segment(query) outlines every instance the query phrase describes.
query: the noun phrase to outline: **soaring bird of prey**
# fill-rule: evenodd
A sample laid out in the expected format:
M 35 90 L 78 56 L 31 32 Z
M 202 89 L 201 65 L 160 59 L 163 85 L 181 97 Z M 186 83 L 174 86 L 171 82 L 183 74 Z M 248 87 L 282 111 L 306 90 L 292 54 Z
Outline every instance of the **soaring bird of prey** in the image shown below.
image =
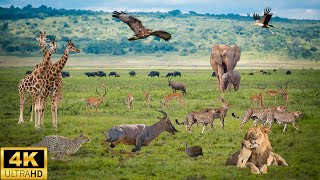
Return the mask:
M 135 34 L 132 38 L 128 39 L 130 41 L 147 38 L 148 37 L 151 35 L 156 36 L 165 40 L 166 41 L 167 41 L 171 38 L 171 34 L 167 32 L 159 30 L 153 31 L 155 30 L 150 29 L 146 29 L 142 24 L 141 21 L 136 18 L 121 11 L 121 12 L 114 11 L 112 17 L 114 17 L 118 19 L 127 24 L 133 30 Z
M 258 26 L 264 28 L 268 28 L 270 32 L 274 35 L 275 34 L 270 28 L 270 27 L 274 27 L 275 26 L 271 25 L 268 24 L 271 19 L 271 18 L 273 14 L 269 12 L 272 10 L 270 9 L 272 8 L 268 7 L 264 9 L 264 15 L 261 20 L 260 17 L 258 14 L 255 13 L 254 12 L 253 17 L 256 22 L 251 25 Z

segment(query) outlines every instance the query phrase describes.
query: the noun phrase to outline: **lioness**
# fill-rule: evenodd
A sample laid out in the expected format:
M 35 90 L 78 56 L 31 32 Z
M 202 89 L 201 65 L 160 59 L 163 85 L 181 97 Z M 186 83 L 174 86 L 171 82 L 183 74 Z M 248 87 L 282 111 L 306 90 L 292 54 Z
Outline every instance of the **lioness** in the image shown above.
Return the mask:
M 268 133 L 271 129 L 267 127 L 263 127 L 257 126 L 259 127 L 255 127 L 249 128 L 245 136 L 243 141 L 242 148 L 247 148 L 239 150 L 230 156 L 226 161 L 226 165 L 237 165 L 238 167 L 242 167 L 240 163 L 245 162 L 246 167 L 250 168 L 251 172 L 257 174 L 261 174 L 259 173 L 266 174 L 267 172 L 267 166 L 272 165 L 281 165 L 288 166 L 287 162 L 278 154 L 272 152 L 271 144 L 268 138 Z M 240 157 L 242 161 L 238 161 Z M 247 150 L 252 150 L 250 151 Z

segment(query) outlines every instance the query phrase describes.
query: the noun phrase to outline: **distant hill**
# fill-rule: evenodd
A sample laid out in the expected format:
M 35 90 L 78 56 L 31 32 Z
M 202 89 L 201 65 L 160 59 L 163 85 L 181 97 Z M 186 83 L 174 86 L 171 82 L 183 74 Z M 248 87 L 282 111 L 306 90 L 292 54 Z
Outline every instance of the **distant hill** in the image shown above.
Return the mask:
M 294 20 L 276 17 L 273 18 L 270 23 L 275 26 L 274 31 L 277 34 L 273 37 L 268 30 L 251 26 L 253 19 L 249 15 L 243 16 L 236 14 L 219 15 L 213 14 L 201 14 L 191 11 L 187 14 L 183 14 L 178 10 L 174 10 L 167 13 L 131 13 L 140 19 L 146 27 L 153 29 L 161 29 L 172 33 L 173 37 L 168 43 L 158 38 L 150 37 L 148 39 L 131 42 L 127 40 L 134 34 L 127 25 L 112 18 L 111 13 L 82 10 L 76 10 L 56 9 L 44 6 L 35 9 L 30 5 L 23 8 L 17 8 L 12 6 L 9 8 L 0 8 L 0 55 L 29 55 L 38 54 L 40 51 L 34 38 L 38 36 L 40 31 L 46 30 L 50 37 L 55 37 L 60 45 L 60 53 L 64 50 L 61 45 L 65 43 L 67 39 L 71 39 L 84 53 L 91 54 L 104 54 L 117 56 L 128 55 L 132 54 L 137 55 L 155 54 L 157 56 L 168 53 L 174 53 L 181 56 L 200 55 L 208 55 L 212 46 L 217 43 L 226 44 L 238 44 L 243 52 L 252 52 L 285 56 L 294 59 L 301 58 L 313 60 L 320 60 L 320 21 L 310 20 Z

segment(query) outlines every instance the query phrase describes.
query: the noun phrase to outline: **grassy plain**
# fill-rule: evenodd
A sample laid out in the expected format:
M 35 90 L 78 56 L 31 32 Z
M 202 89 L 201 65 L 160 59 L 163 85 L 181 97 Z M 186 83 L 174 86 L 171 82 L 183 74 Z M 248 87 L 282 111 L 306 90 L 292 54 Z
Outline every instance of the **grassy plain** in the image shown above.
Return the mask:
M 169 105 L 168 113 L 173 124 L 176 117 L 182 122 L 188 112 L 199 110 L 206 107 L 220 107 L 221 103 L 217 99 L 218 95 L 223 94 L 231 106 L 226 117 L 224 130 L 220 127 L 218 119 L 214 122 L 215 129 L 208 127 L 202 135 L 200 127 L 192 127 L 193 133 L 187 133 L 184 126 L 174 125 L 180 132 L 175 135 L 164 132 L 148 146 L 142 148 L 141 155 L 127 161 L 123 167 L 117 170 L 118 157 L 112 157 L 101 143 L 105 140 L 104 131 L 115 125 L 141 123 L 151 125 L 157 121 L 157 116 L 161 116 L 155 109 L 161 109 L 160 100 L 163 96 L 171 92 L 168 86 L 166 78 L 149 78 L 145 77 L 150 69 L 136 69 L 137 77 L 130 78 L 126 69 L 114 70 L 121 74 L 121 78 L 87 78 L 82 73 L 86 71 L 92 71 L 96 69 L 81 69 L 71 68 L 65 69 L 71 73 L 71 78 L 63 79 L 63 100 L 59 109 L 58 118 L 58 132 L 52 129 L 51 121 L 50 104 L 47 105 L 44 128 L 36 130 L 33 122 L 28 122 L 29 118 L 26 114 L 30 106 L 30 97 L 25 109 L 25 123 L 18 125 L 19 109 L 19 98 L 17 87 L 19 81 L 30 68 L 1 68 L 0 69 L 0 128 L 0 146 L 29 146 L 41 140 L 44 136 L 56 134 L 69 137 L 76 137 L 81 133 L 86 134 L 92 139 L 91 143 L 83 145 L 77 153 L 71 156 L 72 160 L 67 162 L 49 160 L 48 165 L 49 179 L 218 179 L 319 179 L 320 165 L 319 121 L 320 71 L 315 69 L 293 70 L 293 75 L 285 75 L 285 69 L 279 69 L 270 75 L 262 75 L 257 72 L 254 76 L 247 75 L 254 70 L 241 69 L 242 79 L 239 92 L 216 92 L 216 79 L 211 77 L 211 70 L 187 69 L 181 69 L 182 77 L 174 79 L 187 84 L 187 94 L 185 98 L 185 107 L 181 110 L 175 101 Z M 282 83 L 288 80 L 295 80 L 287 86 L 291 104 L 288 107 L 290 111 L 301 110 L 306 115 L 297 123 L 301 130 L 296 132 L 290 124 L 287 133 L 282 133 L 282 127 L 275 124 L 269 136 L 274 151 L 286 159 L 289 165 L 288 167 L 270 166 L 266 175 L 252 175 L 248 169 L 241 169 L 234 167 L 227 167 L 223 164 L 230 154 L 238 150 L 245 132 L 239 130 L 240 121 L 231 117 L 232 112 L 241 115 L 250 105 L 249 96 L 259 94 L 258 83 L 268 83 L 268 89 L 276 89 L 275 81 Z M 95 95 L 95 88 L 100 81 L 106 82 L 107 94 L 104 102 L 96 113 L 85 114 L 84 98 Z M 195 160 L 188 158 L 184 151 L 186 141 L 191 145 L 201 145 L 205 155 Z M 145 108 L 142 89 L 151 90 L 152 102 L 150 110 Z M 124 103 L 127 93 L 133 93 L 135 100 L 135 110 L 128 110 Z M 119 145 L 116 149 L 132 150 L 133 146 Z M 269 107 L 274 105 L 274 99 L 266 97 L 266 103 Z M 285 104 L 280 97 L 276 100 L 280 106 Z M 252 126 L 252 120 L 245 125 L 245 129 Z M 159 71 L 163 75 L 171 70 L 163 70 Z M 112 70 L 104 70 L 108 72 Z

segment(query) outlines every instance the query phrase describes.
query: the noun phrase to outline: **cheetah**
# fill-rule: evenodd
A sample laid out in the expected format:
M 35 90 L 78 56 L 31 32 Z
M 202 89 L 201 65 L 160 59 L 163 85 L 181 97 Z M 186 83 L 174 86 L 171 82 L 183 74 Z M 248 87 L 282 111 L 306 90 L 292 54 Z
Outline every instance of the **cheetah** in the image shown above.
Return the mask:
M 284 124 L 283 132 L 285 132 L 289 123 L 293 125 L 293 127 L 297 130 L 299 130 L 298 126 L 296 124 L 296 119 L 301 117 L 303 116 L 303 112 L 301 111 L 297 111 L 293 112 L 275 112 L 274 115 L 274 119 L 270 120 L 269 120 L 265 123 L 270 126 L 270 129 L 275 121 L 277 123 L 280 125 Z
M 74 139 L 68 138 L 62 136 L 54 135 L 47 136 L 40 142 L 34 145 L 33 147 L 46 147 L 48 148 L 48 152 L 52 153 L 54 157 L 51 159 L 64 160 L 64 155 L 70 155 L 76 153 L 81 146 L 81 145 L 85 143 L 89 143 L 91 141 L 89 137 L 85 135 L 81 134 L 80 136 Z
M 287 108 L 282 106 L 275 106 L 277 107 L 261 108 L 251 108 L 246 111 L 242 118 L 237 117 L 233 112 L 232 115 L 232 116 L 238 119 L 241 119 L 242 121 L 240 125 L 240 129 L 242 130 L 243 125 L 244 125 L 248 122 L 250 118 L 253 119 L 254 123 L 254 126 L 257 126 L 258 122 L 260 122 L 264 124 L 264 126 L 268 119 L 273 119 L 274 113 L 277 112 L 286 112 L 287 110 Z

